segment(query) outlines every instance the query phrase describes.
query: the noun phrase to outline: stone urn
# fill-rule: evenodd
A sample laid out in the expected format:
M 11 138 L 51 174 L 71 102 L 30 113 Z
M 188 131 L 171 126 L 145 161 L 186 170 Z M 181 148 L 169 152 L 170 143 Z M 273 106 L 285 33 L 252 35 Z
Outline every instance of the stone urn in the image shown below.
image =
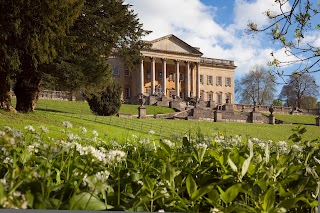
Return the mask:
M 141 95 L 139 99 L 140 106 L 143 106 L 145 102 L 143 95 Z
M 272 104 L 269 108 L 269 113 L 270 111 L 271 115 L 273 115 L 274 109 Z

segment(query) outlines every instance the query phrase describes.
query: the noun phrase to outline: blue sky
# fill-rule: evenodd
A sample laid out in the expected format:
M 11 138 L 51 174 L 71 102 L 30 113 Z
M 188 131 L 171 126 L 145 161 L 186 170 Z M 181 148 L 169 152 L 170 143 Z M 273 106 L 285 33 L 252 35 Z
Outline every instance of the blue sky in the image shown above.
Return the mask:
M 268 62 L 272 60 L 271 51 L 279 59 L 283 61 L 293 59 L 286 55 L 284 51 L 270 41 L 265 33 L 260 33 L 253 36 L 245 33 L 249 20 L 255 22 L 261 26 L 267 26 L 269 22 L 267 18 L 263 13 L 269 9 L 279 14 L 279 9 L 274 0 L 176 0 L 125 0 L 126 3 L 132 4 L 135 11 L 146 29 L 154 32 L 143 39 L 150 40 L 170 34 L 175 35 L 189 44 L 196 47 L 200 47 L 200 51 L 203 52 L 205 57 L 220 58 L 225 59 L 234 60 L 237 67 L 235 71 L 235 78 L 239 78 L 249 71 L 252 66 L 257 65 L 265 65 L 267 69 L 271 68 L 266 66 Z M 320 31 L 316 32 L 310 31 L 307 36 L 307 40 L 313 44 L 320 47 Z M 290 73 L 296 67 L 290 66 L 284 69 L 286 73 Z M 288 10 L 292 7 L 288 3 L 283 9 Z M 279 94 L 282 86 L 277 86 Z M 320 84 L 320 78 L 317 76 L 317 83 Z M 313 0 L 316 4 L 318 0 Z

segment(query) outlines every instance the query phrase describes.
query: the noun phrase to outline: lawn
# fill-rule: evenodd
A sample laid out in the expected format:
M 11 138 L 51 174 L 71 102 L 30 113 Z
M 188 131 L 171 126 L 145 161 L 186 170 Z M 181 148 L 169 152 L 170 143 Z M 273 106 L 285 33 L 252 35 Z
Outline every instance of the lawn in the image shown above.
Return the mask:
M 265 140 L 282 141 L 288 141 L 288 139 L 293 133 L 292 129 L 298 126 L 297 124 L 287 124 L 277 125 L 261 124 L 239 123 L 228 123 L 224 122 L 218 123 L 205 121 L 177 120 L 153 119 L 146 119 L 142 120 L 134 118 L 130 119 L 126 118 L 119 118 L 114 116 L 110 117 L 102 117 L 93 115 L 86 102 L 77 102 L 50 100 L 39 100 L 35 113 L 25 114 L 17 114 L 0 111 L 0 127 L 7 126 L 15 127 L 20 129 L 27 125 L 33 125 L 36 127 L 43 125 L 48 127 L 54 135 L 60 135 L 61 123 L 66 120 L 70 121 L 74 126 L 75 129 L 85 125 L 90 131 L 95 130 L 104 135 L 110 139 L 124 140 L 133 135 L 146 135 L 150 130 L 154 131 L 157 135 L 168 136 L 176 134 L 180 136 L 189 133 L 195 134 L 199 132 L 203 133 L 209 136 L 218 133 L 226 135 L 239 135 L 258 138 Z M 292 123 L 312 123 L 313 116 L 289 115 L 276 115 L 277 119 L 281 119 L 292 120 L 301 121 Z M 310 125 L 306 125 L 307 132 L 303 135 L 305 139 L 311 140 L 319 137 L 319 127 Z M 147 106 L 147 110 L 148 114 L 170 112 L 173 110 L 163 107 Z M 121 113 L 132 114 L 137 110 L 137 105 L 126 105 L 121 106 Z M 307 122 L 307 117 L 311 121 Z
M 308 115 L 299 115 L 281 114 L 275 114 L 275 118 L 279 120 L 291 123 L 298 124 L 315 124 L 315 118 L 318 116 Z

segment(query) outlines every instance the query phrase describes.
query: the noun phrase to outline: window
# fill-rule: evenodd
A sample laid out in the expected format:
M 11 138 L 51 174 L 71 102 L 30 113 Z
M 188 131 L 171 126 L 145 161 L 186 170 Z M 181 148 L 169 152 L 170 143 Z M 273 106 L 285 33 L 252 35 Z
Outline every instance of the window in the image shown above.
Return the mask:
M 119 67 L 118 66 L 114 66 L 113 69 L 113 74 L 116 75 L 120 75 Z
M 213 99 L 213 94 L 212 93 L 208 93 L 208 101 L 212 101 Z
M 203 84 L 203 75 L 200 75 L 200 83 Z
M 226 86 L 231 86 L 231 78 L 230 77 L 226 77 Z
M 210 83 L 212 86 L 212 76 L 207 76 L 207 82 L 208 86 Z
M 219 86 L 222 86 L 222 77 L 221 76 L 217 76 L 216 80 L 216 84 Z
M 222 94 L 217 94 L 217 100 L 218 104 L 221 104 L 222 102 Z
M 149 70 L 147 70 L 147 78 L 151 78 L 151 71 Z
M 180 79 L 179 77 L 180 81 L 184 81 L 184 74 L 182 73 L 180 73 Z
M 130 71 L 131 70 L 127 69 L 125 71 L 125 76 L 130 76 Z
M 174 81 L 174 73 L 172 72 L 170 72 L 169 77 L 169 81 Z
M 158 71 L 158 79 L 160 79 L 161 81 L 162 77 L 162 71 Z
M 229 102 L 227 103 L 231 103 L 231 94 L 226 94 L 226 99 L 228 99 Z M 226 102 L 227 102 L 228 101 L 226 101 Z
M 125 96 L 126 98 L 130 98 L 131 96 L 131 92 L 130 87 L 125 87 Z
M 175 96 L 175 91 L 174 90 L 170 90 L 170 96 L 171 98 L 174 94 Z

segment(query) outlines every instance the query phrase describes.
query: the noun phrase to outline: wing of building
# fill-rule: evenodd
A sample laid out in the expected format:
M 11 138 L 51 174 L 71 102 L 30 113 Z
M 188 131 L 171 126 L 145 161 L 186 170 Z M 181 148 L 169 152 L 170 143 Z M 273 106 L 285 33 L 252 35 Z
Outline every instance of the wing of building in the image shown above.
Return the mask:
M 186 100 L 189 98 L 194 98 L 197 100 L 214 102 L 216 104 L 225 104 L 228 98 L 230 104 L 234 102 L 234 71 L 236 67 L 234 61 L 228 60 L 202 57 L 203 53 L 201 53 L 199 49 L 188 44 L 174 35 L 169 35 L 150 41 L 151 47 L 141 51 L 143 58 L 139 66 L 138 72 L 131 72 L 125 66 L 121 58 L 115 57 L 111 57 L 107 60 L 113 67 L 113 73 L 114 79 L 122 85 L 123 91 L 122 97 L 125 102 L 130 103 L 136 103 L 141 94 L 148 97 L 153 97 L 164 98 L 169 100 L 172 98 Z

